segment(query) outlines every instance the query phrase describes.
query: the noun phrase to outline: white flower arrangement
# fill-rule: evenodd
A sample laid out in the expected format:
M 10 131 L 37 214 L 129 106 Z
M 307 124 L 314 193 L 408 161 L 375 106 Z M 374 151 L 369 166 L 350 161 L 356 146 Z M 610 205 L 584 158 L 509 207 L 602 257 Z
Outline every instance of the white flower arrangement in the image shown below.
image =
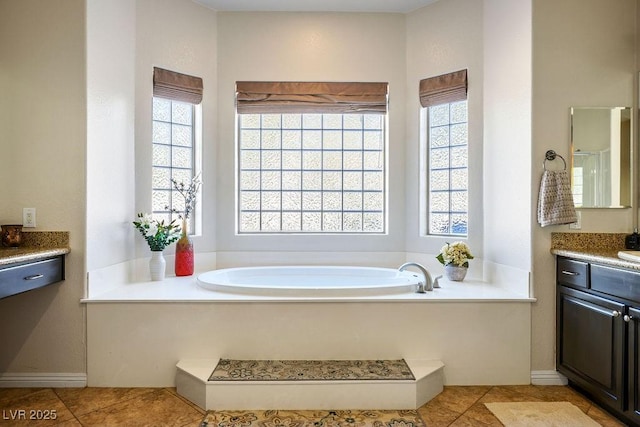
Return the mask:
M 473 259 L 473 257 L 468 246 L 464 243 L 458 241 L 451 244 L 447 243 L 441 248 L 440 253 L 436 258 L 445 266 L 452 265 L 459 267 L 469 267 L 468 260 Z
M 134 226 L 141 234 L 147 242 L 152 252 L 153 251 L 162 251 L 165 247 L 174 242 L 180 237 L 180 226 L 173 221 L 168 224 L 163 221 L 154 220 L 149 214 L 143 213 L 138 213 L 136 221 L 133 221 Z

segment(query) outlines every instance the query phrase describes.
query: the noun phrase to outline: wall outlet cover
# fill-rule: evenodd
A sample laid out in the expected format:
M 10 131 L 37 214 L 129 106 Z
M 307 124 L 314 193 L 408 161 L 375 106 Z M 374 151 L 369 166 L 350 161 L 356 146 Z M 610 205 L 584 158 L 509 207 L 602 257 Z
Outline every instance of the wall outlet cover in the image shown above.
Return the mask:
M 23 208 L 23 227 L 30 228 L 35 228 L 36 226 L 36 209 L 34 208 Z

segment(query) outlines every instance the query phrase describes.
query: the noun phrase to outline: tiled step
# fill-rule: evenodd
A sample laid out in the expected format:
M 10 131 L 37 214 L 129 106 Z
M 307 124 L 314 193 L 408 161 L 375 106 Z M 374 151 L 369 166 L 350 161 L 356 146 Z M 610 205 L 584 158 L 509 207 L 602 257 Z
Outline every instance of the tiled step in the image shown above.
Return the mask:
M 354 377 L 354 372 L 358 373 L 358 367 L 351 369 L 350 362 L 362 367 L 363 361 L 312 361 L 313 369 L 297 363 L 289 363 L 294 373 L 283 368 L 283 361 L 241 361 L 248 363 L 252 362 L 250 372 L 241 364 L 230 369 L 213 371 L 219 365 L 220 359 L 193 359 L 180 361 L 177 365 L 176 384 L 178 393 L 205 410 L 286 409 L 416 409 L 433 398 L 443 390 L 443 363 L 438 360 L 404 360 L 410 371 L 409 377 L 402 376 L 401 367 L 396 371 L 383 369 L 384 375 L 375 375 L 376 367 L 365 366 L 361 378 Z M 270 372 L 260 372 L 259 368 L 265 365 L 270 366 Z M 223 360 L 222 366 L 228 366 L 229 361 Z M 397 365 L 396 361 L 382 361 Z M 278 373 L 274 375 L 274 362 Z

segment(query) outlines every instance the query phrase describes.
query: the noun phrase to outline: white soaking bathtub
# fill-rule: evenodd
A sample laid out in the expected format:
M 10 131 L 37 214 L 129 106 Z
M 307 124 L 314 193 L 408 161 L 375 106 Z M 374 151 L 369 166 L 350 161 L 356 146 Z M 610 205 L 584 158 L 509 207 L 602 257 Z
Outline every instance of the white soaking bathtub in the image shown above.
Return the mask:
M 214 270 L 200 274 L 197 279 L 198 285 L 203 288 L 216 291 L 252 295 L 316 297 L 365 296 L 401 294 L 415 292 L 419 282 L 424 280 L 421 274 L 410 271 L 402 271 L 388 268 L 339 266 L 272 266 L 268 267 L 248 267 Z

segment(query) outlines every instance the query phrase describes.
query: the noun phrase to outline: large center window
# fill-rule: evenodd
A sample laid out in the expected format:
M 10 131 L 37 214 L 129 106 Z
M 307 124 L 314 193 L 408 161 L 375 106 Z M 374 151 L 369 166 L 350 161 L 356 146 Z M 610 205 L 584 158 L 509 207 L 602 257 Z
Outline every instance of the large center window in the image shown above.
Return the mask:
M 384 233 L 386 229 L 386 175 L 386 86 L 382 97 L 377 101 L 384 108 L 358 105 L 346 107 L 343 101 L 339 106 L 327 105 L 328 95 L 315 93 L 303 95 L 295 93 L 295 100 L 268 105 L 258 104 L 243 108 L 240 82 L 238 100 L 238 182 L 237 233 Z M 251 94 L 244 97 L 273 100 L 274 96 L 258 96 Z M 294 86 L 298 93 L 301 85 L 315 85 L 296 82 Z M 282 102 L 282 93 L 274 97 Z M 291 84 L 284 84 L 285 89 L 291 89 Z M 322 105 L 310 105 L 319 100 Z M 327 83 L 321 89 L 326 92 Z

